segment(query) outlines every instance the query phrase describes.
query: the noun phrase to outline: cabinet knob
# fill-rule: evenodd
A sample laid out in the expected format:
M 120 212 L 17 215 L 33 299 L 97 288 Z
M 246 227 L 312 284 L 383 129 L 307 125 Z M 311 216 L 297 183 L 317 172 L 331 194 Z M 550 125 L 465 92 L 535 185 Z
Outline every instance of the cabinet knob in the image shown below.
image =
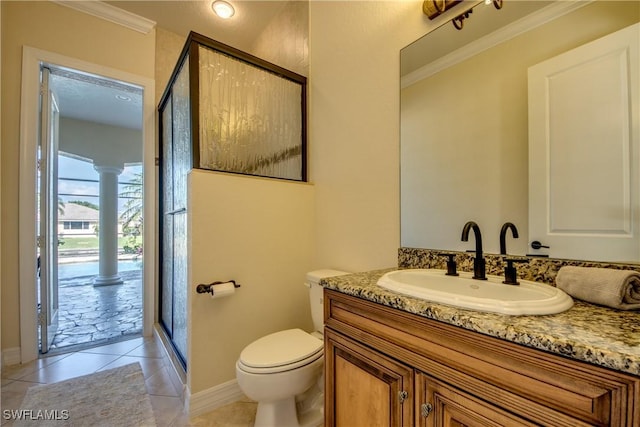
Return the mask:
M 431 412 L 432 412 L 433 408 L 432 404 L 430 403 L 426 403 L 421 405 L 421 413 L 422 417 L 428 417 Z
M 398 394 L 399 402 L 402 404 L 408 397 L 408 392 L 406 391 L 400 391 Z

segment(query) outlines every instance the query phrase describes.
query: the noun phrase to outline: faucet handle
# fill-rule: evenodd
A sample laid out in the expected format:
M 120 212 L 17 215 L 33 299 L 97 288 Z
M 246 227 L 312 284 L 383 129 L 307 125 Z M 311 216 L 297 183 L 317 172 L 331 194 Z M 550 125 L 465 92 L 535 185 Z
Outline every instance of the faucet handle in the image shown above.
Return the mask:
M 505 280 L 501 283 L 512 285 L 519 285 L 517 278 L 517 270 L 514 264 L 517 263 L 528 263 L 530 259 L 524 258 L 513 258 L 503 257 L 504 261 L 506 261 L 506 265 L 504 269 L 504 274 Z
M 448 257 L 447 266 L 447 271 L 446 275 L 454 276 L 458 276 L 460 274 L 458 274 L 456 269 L 457 267 L 455 258 L 457 254 L 452 252 L 442 252 L 437 255 L 442 256 Z

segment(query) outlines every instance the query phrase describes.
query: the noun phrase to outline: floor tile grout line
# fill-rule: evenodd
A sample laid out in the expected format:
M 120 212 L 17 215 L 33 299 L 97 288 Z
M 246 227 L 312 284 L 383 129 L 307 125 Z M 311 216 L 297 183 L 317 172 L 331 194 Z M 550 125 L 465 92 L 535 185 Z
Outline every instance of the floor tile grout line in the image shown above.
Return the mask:
M 45 369 L 55 369 L 57 363 L 71 356 L 80 354 L 89 356 L 94 355 L 117 356 L 115 359 L 98 368 L 97 370 L 93 371 L 93 373 L 100 371 L 100 370 L 131 352 L 145 345 L 144 341 L 141 344 L 130 350 L 126 353 L 119 352 L 118 354 L 89 353 L 82 350 L 67 353 L 63 355 L 56 355 L 51 357 L 64 356 L 53 362 L 47 364 L 33 371 L 25 373 L 17 378 L 11 378 L 7 377 L 4 379 L 10 379 L 16 381 L 29 382 L 33 381 L 22 381 L 21 379 L 25 377 L 36 373 Z M 32 382 L 35 384 L 46 384 L 48 383 Z M 36 363 L 40 360 L 44 360 L 45 358 L 35 360 L 34 362 Z M 134 356 L 137 357 L 144 357 L 142 356 Z
M 25 373 L 19 377 L 15 378 L 5 377 L 3 372 L 2 379 L 11 379 L 26 382 L 33 382 L 31 381 L 23 381 L 22 378 L 34 374 L 59 362 L 74 353 L 69 353 L 64 355 L 64 357 L 60 357 L 59 359 L 38 368 L 32 371 Z M 45 358 L 39 359 L 26 363 L 37 363 L 41 360 L 44 360 Z M 13 366 L 21 366 L 19 364 Z M 58 357 L 56 356 L 50 356 L 53 357 Z M 38 383 L 41 384 L 43 383 Z
M 98 372 L 103 369 L 107 366 L 112 364 L 126 356 L 128 355 L 126 354 L 121 354 L 119 355 L 114 355 L 112 356 L 117 356 L 116 359 L 113 360 L 109 362 L 105 365 L 101 367 L 93 373 Z M 142 368 L 142 364 L 138 362 L 130 362 L 133 363 L 139 363 L 141 368 Z
M 169 386 L 173 391 L 176 394 L 170 397 L 174 397 L 181 398 L 181 394 L 180 390 L 177 389 L 172 379 L 170 378 L 171 374 L 168 369 L 167 366 L 163 366 L 163 367 L 159 369 L 151 375 L 150 374 L 149 378 L 145 379 L 145 386 L 147 382 L 147 381 L 157 375 L 164 370 L 165 373 L 167 377 L 166 378 L 162 378 L 160 379 L 164 382 L 168 382 Z M 148 393 L 151 394 L 153 393 Z M 152 394 L 155 395 L 157 394 Z

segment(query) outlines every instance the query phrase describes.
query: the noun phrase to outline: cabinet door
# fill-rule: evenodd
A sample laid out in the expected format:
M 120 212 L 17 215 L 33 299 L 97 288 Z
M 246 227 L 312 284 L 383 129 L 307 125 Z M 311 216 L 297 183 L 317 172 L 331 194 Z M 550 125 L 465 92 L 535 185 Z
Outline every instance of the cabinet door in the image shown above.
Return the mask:
M 416 425 L 423 427 L 465 427 L 532 426 L 536 425 L 505 411 L 485 401 L 476 398 L 443 382 L 437 380 L 423 373 L 416 373 Z
M 411 368 L 340 335 L 326 331 L 325 336 L 325 383 L 326 387 L 325 400 L 325 427 L 362 427 L 411 426 L 413 418 L 413 372 Z

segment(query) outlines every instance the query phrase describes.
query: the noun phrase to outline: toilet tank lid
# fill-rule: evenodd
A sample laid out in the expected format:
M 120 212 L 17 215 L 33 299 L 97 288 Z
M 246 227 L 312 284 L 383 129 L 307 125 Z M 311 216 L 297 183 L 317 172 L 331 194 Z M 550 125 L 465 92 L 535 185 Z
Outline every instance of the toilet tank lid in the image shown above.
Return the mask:
M 330 269 L 321 269 L 315 270 L 307 273 L 306 278 L 307 282 L 313 283 L 317 284 L 321 279 L 329 277 L 344 275 L 349 273 L 343 271 Z

